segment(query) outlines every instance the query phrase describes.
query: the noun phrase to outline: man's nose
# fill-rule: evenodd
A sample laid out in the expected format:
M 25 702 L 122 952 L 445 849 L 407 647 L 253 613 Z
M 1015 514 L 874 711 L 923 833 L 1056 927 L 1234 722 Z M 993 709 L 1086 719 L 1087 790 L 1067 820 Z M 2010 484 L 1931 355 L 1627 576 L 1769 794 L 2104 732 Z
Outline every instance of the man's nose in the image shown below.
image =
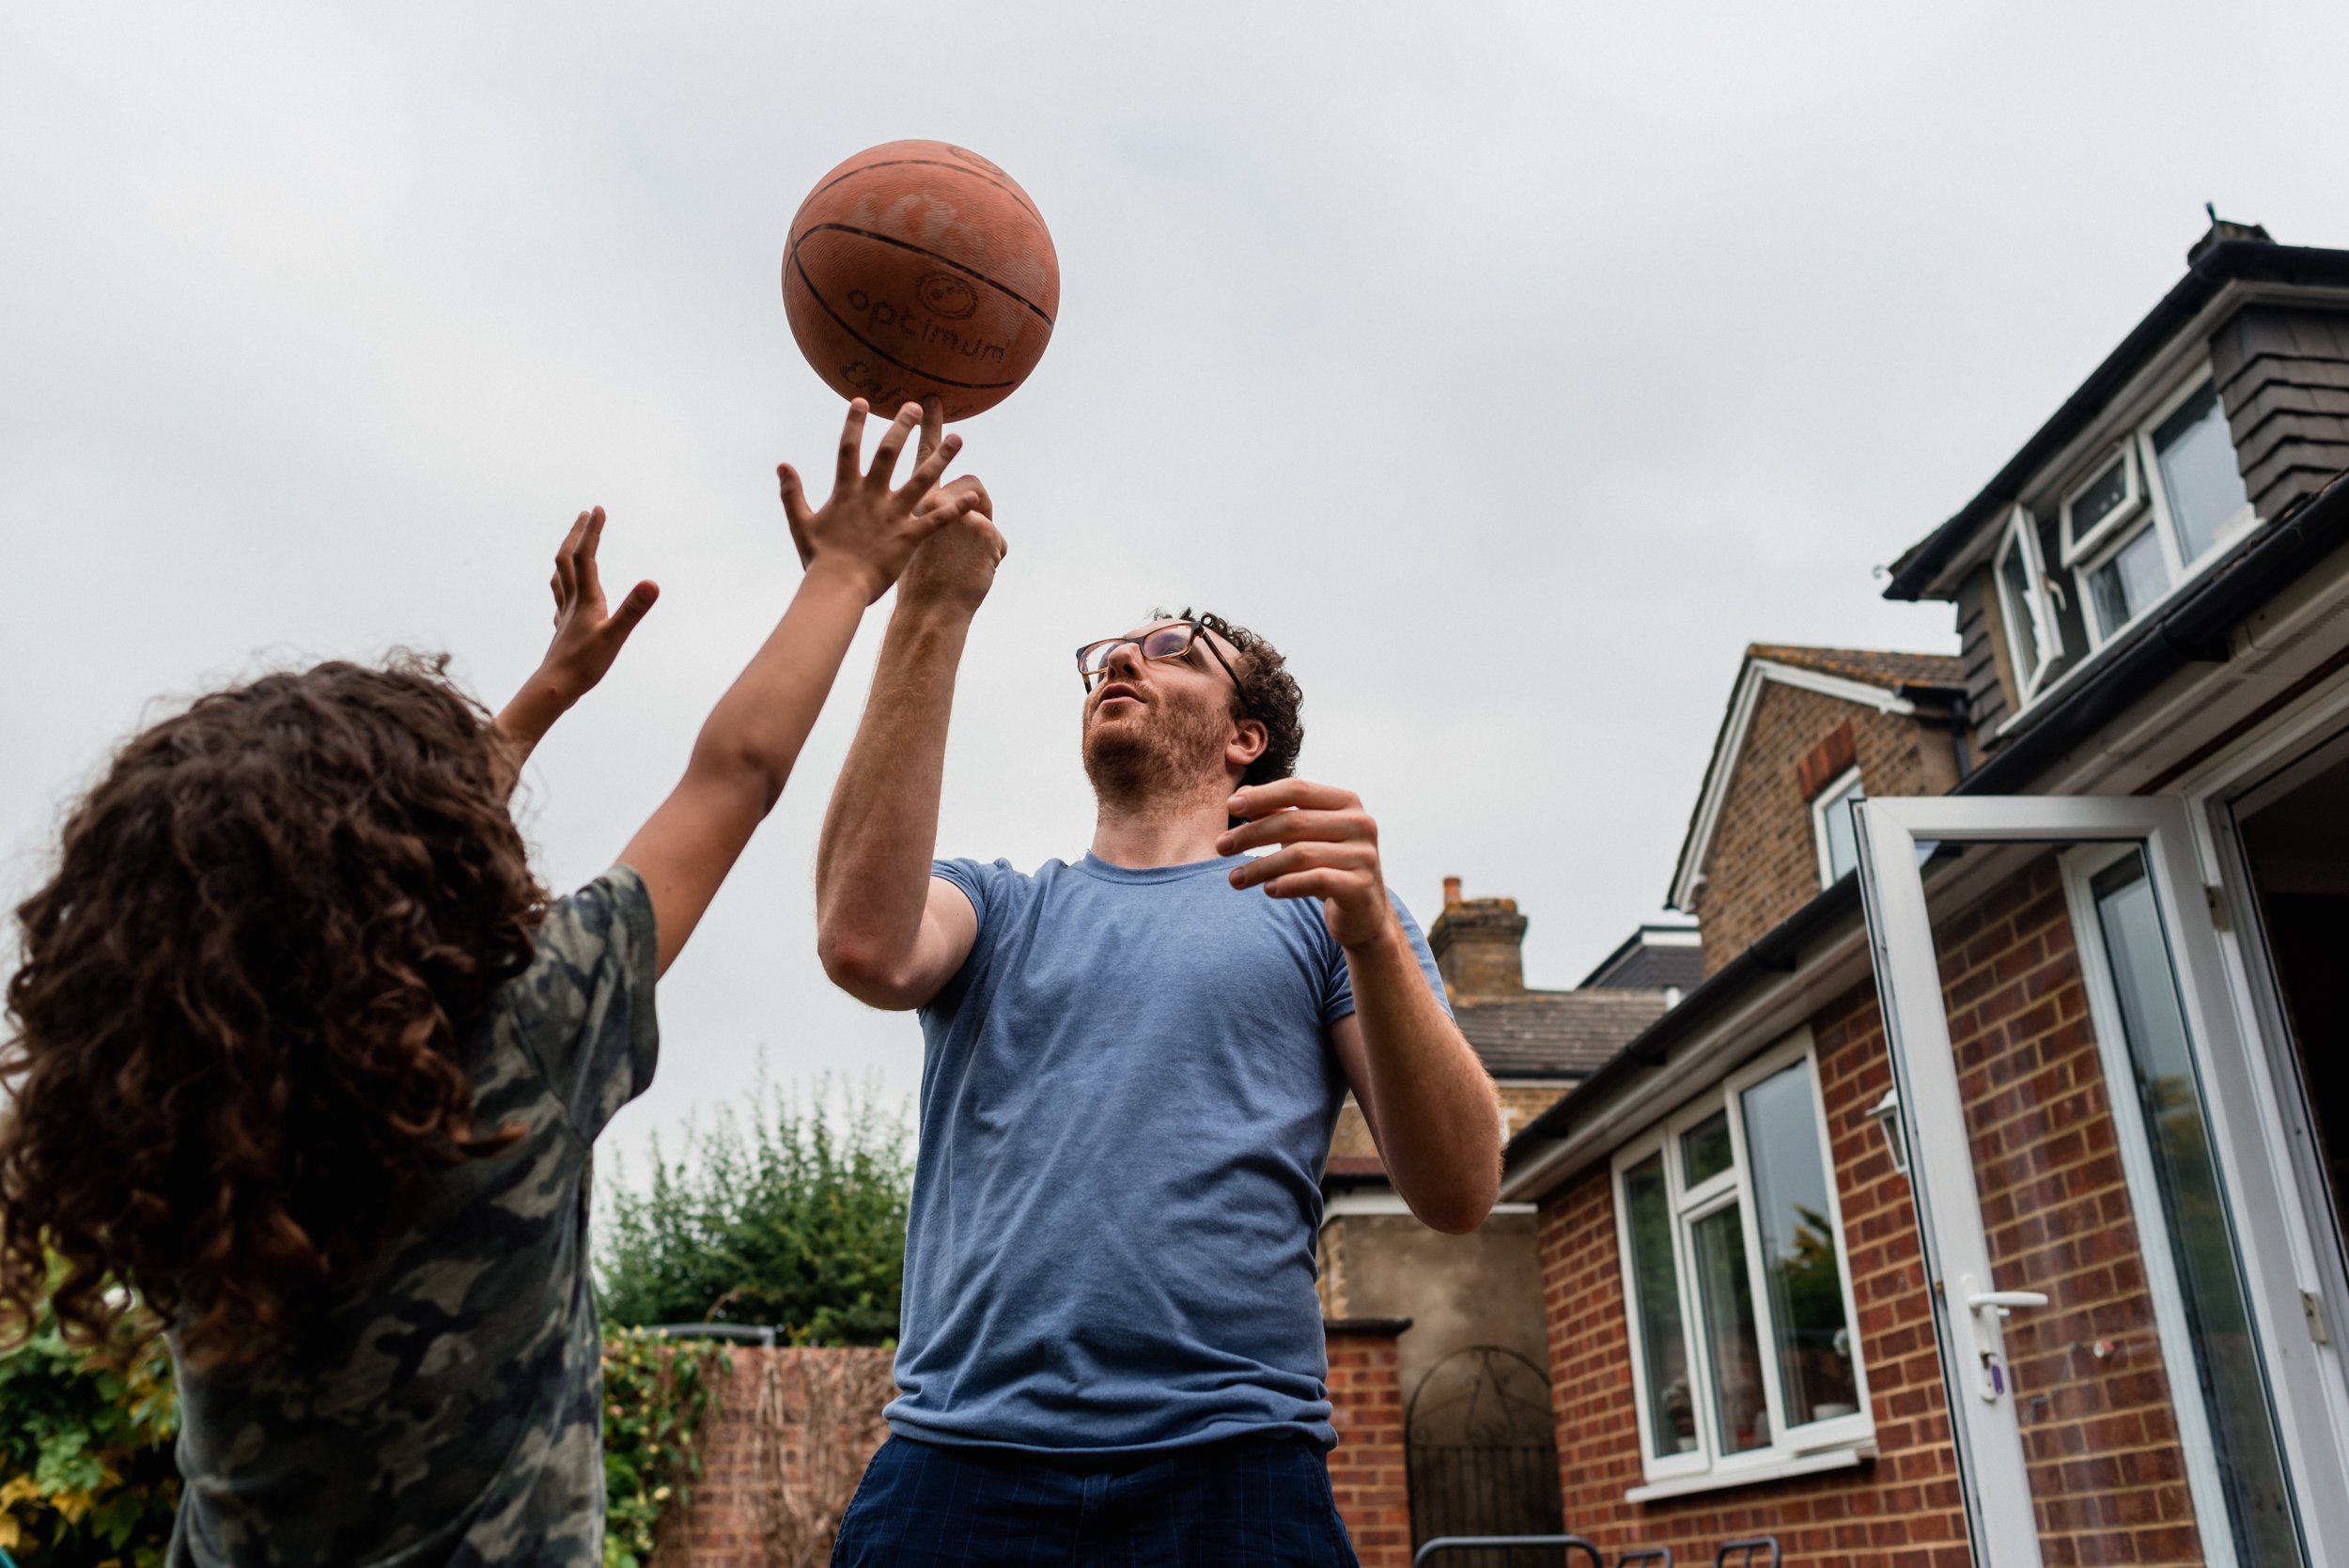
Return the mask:
M 1130 641 L 1120 644 L 1112 650 L 1106 661 L 1105 667 L 1114 678 L 1131 679 L 1141 675 L 1144 661 L 1141 654 L 1139 643 Z

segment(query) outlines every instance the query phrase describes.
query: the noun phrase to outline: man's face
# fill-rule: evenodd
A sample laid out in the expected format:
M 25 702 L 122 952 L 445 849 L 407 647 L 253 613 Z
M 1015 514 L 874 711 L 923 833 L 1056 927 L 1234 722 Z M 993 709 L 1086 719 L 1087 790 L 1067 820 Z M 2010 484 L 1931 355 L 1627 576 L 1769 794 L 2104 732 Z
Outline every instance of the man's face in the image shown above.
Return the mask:
M 1205 645 L 1216 634 L 1203 630 L 1180 657 L 1143 659 L 1139 643 L 1124 643 L 1111 654 L 1105 676 L 1086 696 L 1081 718 L 1085 768 L 1098 793 L 1118 798 L 1186 789 L 1198 781 L 1221 781 L 1223 771 L 1223 752 L 1236 734 L 1234 681 Z M 1215 649 L 1237 670 L 1242 656 L 1219 638 Z M 1135 628 L 1128 635 L 1137 638 L 1159 627 L 1182 625 L 1169 619 Z

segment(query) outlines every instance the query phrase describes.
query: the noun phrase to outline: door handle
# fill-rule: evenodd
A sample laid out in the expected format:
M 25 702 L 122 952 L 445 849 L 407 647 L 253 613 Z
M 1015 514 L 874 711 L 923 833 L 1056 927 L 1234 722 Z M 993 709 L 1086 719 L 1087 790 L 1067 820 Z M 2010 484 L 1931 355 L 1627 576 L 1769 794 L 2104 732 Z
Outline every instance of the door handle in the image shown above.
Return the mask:
M 1971 1294 L 1968 1297 L 1968 1308 L 1978 1313 L 1986 1306 L 2001 1309 L 2025 1308 L 2041 1308 L 2048 1305 L 2049 1297 L 2042 1293 L 2027 1291 L 1992 1291 Z
M 1977 1291 L 1977 1280 L 1968 1274 L 1959 1280 L 1959 1295 L 1967 1304 L 1972 1322 L 1974 1348 L 1978 1361 L 1977 1393 L 1986 1402 L 1994 1403 L 2013 1391 L 2003 1343 L 2002 1320 L 2014 1308 L 2043 1308 L 2049 1304 L 2046 1294 L 2030 1291 Z

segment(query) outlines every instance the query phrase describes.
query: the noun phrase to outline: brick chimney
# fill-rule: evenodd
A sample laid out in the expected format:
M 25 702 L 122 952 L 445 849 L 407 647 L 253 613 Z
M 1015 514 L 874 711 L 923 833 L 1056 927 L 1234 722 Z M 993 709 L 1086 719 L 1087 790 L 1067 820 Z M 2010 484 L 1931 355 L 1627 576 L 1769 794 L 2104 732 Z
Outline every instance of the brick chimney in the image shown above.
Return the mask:
M 1456 997 L 1513 996 L 1524 994 L 1521 944 L 1527 923 L 1511 898 L 1463 899 L 1460 877 L 1444 878 L 1445 908 L 1426 931 L 1429 943 L 1448 989 Z

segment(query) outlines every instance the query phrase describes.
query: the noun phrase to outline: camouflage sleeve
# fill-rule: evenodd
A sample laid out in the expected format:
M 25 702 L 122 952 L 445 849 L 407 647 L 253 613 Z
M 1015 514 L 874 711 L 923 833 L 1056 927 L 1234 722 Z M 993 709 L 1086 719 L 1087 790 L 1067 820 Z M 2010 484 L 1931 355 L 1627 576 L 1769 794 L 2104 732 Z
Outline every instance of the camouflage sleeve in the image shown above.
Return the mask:
M 554 904 L 536 935 L 537 954 L 530 970 L 515 983 L 508 1024 L 583 1139 L 592 1141 L 619 1109 L 649 1087 L 659 1054 L 654 998 L 658 955 L 654 913 L 642 879 L 632 868 L 619 865 Z

